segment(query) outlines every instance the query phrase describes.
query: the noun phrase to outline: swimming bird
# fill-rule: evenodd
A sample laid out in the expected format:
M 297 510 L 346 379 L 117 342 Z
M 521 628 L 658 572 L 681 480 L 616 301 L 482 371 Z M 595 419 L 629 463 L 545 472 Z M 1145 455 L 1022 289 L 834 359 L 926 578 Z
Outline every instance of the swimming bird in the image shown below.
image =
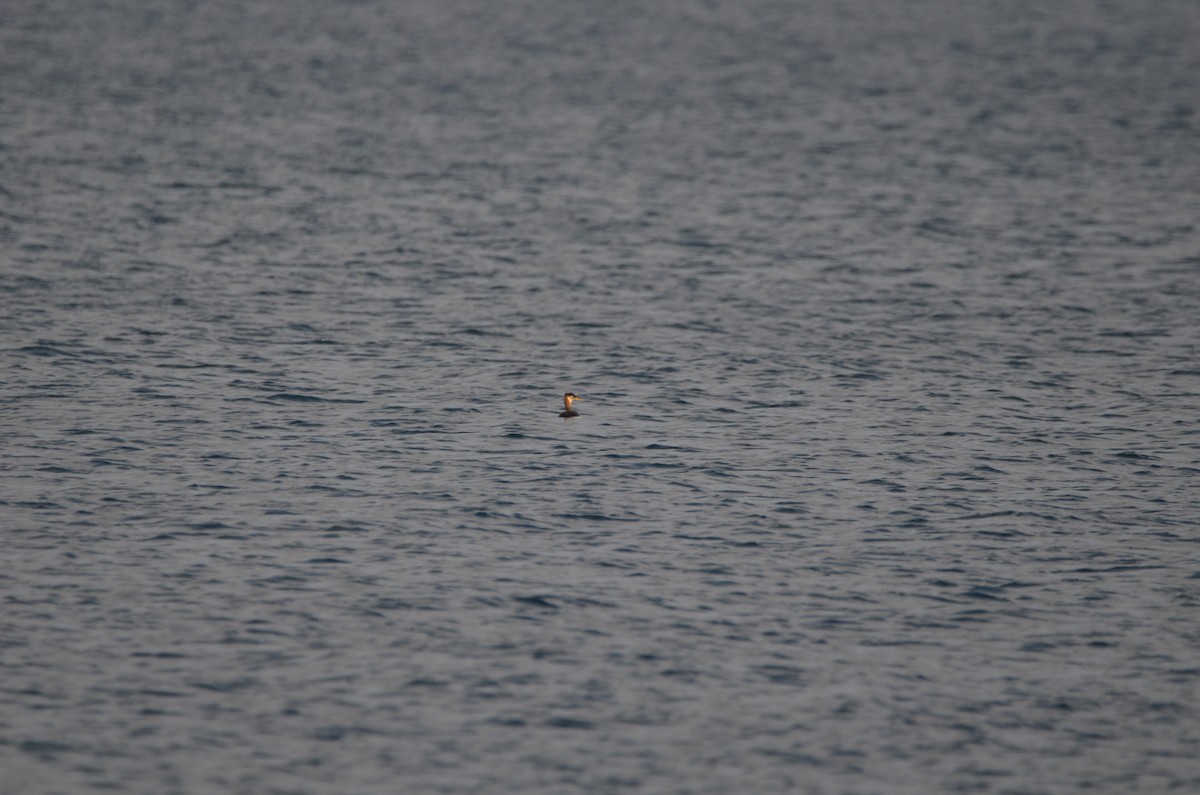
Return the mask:
M 580 399 L 572 392 L 568 392 L 564 394 L 564 404 L 565 410 L 559 414 L 560 417 L 565 418 L 571 418 L 579 416 L 579 412 L 575 411 L 572 407 L 573 402 Z

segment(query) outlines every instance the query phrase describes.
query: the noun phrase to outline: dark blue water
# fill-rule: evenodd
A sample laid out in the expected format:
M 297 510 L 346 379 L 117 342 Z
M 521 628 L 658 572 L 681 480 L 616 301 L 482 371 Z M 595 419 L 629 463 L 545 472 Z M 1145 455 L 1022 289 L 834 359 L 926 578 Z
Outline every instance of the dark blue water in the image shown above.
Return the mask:
M 1189 2 L 608 2 L 6 2 L 0 14 L 0 539 L 0 793 L 248 793 L 1143 793 L 1200 790 L 1200 6 Z M 557 417 L 566 390 L 583 396 L 577 420 Z

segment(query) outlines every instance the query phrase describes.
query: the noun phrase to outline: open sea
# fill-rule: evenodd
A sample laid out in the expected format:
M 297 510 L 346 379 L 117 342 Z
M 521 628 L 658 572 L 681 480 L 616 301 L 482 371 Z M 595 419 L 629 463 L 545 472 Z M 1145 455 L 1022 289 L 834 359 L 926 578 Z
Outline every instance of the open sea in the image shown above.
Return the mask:
M 264 0 L 3 0 L 0 32 L 0 795 L 627 795 L 1030 795 L 1200 793 L 1200 5 L 1192 0 L 657 0 L 351 0 L 301 3 Z M 580 394 L 580 418 L 559 419 L 564 391 Z

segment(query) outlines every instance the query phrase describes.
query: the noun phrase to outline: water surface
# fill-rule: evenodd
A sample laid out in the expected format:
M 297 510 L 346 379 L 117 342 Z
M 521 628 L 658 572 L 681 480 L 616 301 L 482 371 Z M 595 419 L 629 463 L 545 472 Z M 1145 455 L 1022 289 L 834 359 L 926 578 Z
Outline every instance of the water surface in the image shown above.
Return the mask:
M 353 3 L 287 6 L 264 2 L 74 4 L 16 0 L 0 22 L 0 417 L 4 549 L 0 764 L 3 793 L 528 793 L 1069 793 L 1185 792 L 1200 786 L 1198 330 L 1200 311 L 1200 138 L 1196 112 L 1200 13 L 1191 2 L 1026 4 L 685 2 Z M 578 420 L 557 418 L 566 390 L 583 395 Z

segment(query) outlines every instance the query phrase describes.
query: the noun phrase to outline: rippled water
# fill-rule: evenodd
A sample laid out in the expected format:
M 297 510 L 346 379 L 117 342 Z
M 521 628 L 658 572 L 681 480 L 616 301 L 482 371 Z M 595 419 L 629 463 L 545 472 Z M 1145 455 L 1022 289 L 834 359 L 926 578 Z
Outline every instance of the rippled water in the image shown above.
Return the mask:
M 1140 4 L 637 2 L 74 3 L 15 0 L 0 18 L 0 415 L 4 565 L 0 573 L 0 793 L 670 792 L 674 793 L 1185 792 L 1200 788 L 1200 413 L 1200 120 L 1200 9 L 1189 1 Z M 565 390 L 582 395 L 579 419 L 558 418 Z

